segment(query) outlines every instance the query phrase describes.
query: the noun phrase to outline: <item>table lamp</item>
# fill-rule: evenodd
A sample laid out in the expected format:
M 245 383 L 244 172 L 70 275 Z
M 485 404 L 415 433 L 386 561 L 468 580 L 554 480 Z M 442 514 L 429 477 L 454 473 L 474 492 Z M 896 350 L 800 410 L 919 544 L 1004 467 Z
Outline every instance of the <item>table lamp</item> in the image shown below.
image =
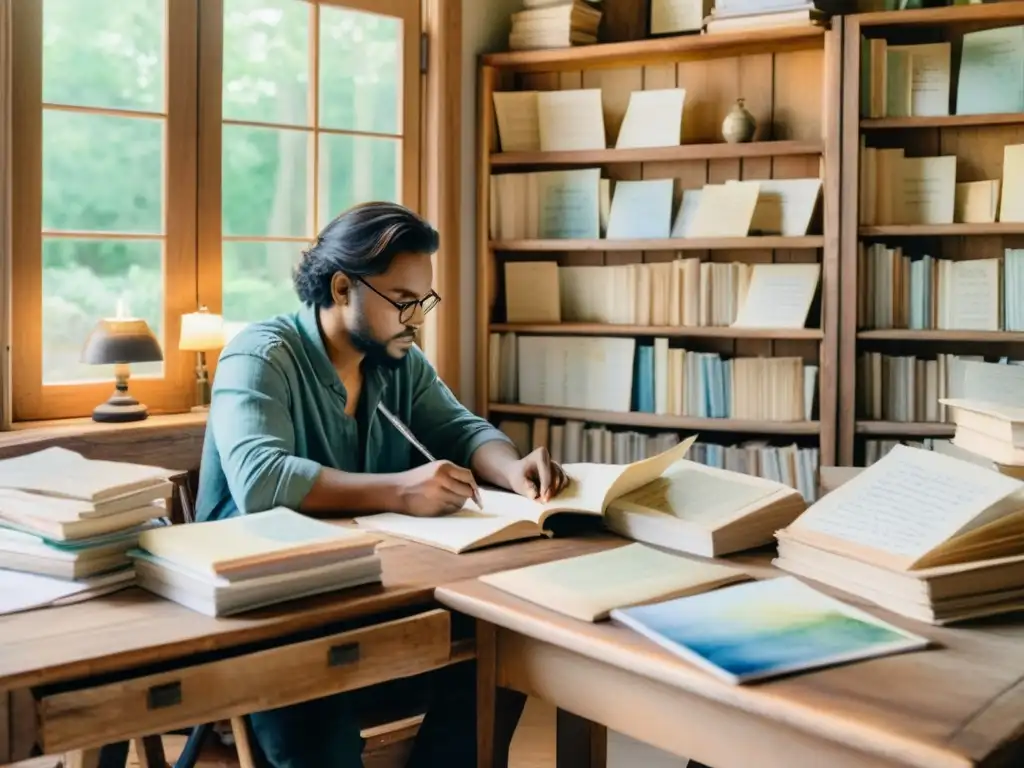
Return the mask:
M 179 350 L 197 352 L 196 378 L 196 395 L 197 403 L 191 410 L 195 412 L 208 411 L 211 397 L 210 381 L 205 356 L 206 352 L 222 348 L 225 343 L 224 323 L 221 315 L 210 313 L 205 306 L 201 306 L 197 312 L 181 315 L 181 330 L 179 342 Z
M 81 355 L 81 362 L 94 365 L 114 364 L 115 391 L 107 401 L 97 406 L 92 413 L 93 420 L 99 422 L 128 422 L 144 420 L 148 417 L 148 409 L 128 393 L 129 367 L 131 363 L 156 362 L 164 360 L 159 343 L 144 319 L 117 317 L 100 320 L 87 339 Z

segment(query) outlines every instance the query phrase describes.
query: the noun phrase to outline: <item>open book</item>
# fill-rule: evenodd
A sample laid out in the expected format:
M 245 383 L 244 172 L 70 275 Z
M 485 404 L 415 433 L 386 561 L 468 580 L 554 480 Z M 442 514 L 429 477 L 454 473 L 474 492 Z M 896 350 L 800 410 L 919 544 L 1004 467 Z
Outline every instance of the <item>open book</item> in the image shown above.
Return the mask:
M 571 463 L 563 465 L 570 483 L 557 497 L 543 504 L 509 492 L 481 489 L 482 511 L 469 502 L 461 511 L 446 517 L 422 518 L 393 513 L 386 513 L 356 518 L 356 523 L 365 528 L 458 553 L 502 543 L 545 535 L 544 524 L 550 516 L 560 513 L 572 513 L 602 516 L 612 501 L 654 481 L 669 467 L 684 456 L 696 439 L 692 436 L 672 448 L 656 456 L 626 465 L 612 465 L 585 463 Z
M 930 451 L 898 445 L 883 458 L 812 506 L 783 532 L 787 538 L 895 570 L 907 570 L 1021 554 L 1024 549 L 1024 482 L 958 459 Z
M 680 557 L 640 544 L 629 544 L 609 550 L 481 576 L 481 581 L 520 598 L 571 617 L 592 622 L 607 618 L 612 610 L 698 593 L 749 578 L 742 570 L 724 565 Z
M 707 557 L 714 557 L 773 543 L 776 530 L 789 524 L 806 509 L 806 502 L 796 489 L 778 482 L 733 471 L 711 467 L 687 460 L 681 460 L 672 464 L 659 478 L 611 502 L 605 513 L 605 522 L 610 529 L 627 538 Z

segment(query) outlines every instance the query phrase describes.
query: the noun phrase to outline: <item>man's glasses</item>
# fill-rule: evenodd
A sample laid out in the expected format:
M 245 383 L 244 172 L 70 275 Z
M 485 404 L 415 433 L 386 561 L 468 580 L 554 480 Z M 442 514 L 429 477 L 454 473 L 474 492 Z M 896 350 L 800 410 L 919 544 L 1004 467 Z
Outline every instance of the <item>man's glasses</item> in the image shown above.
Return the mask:
M 362 277 L 356 278 L 372 291 L 396 308 L 399 313 L 399 321 L 404 324 L 409 323 L 415 315 L 418 306 L 424 315 L 431 311 L 441 301 L 441 297 L 433 290 L 421 299 L 402 302 L 397 302 L 377 290 Z

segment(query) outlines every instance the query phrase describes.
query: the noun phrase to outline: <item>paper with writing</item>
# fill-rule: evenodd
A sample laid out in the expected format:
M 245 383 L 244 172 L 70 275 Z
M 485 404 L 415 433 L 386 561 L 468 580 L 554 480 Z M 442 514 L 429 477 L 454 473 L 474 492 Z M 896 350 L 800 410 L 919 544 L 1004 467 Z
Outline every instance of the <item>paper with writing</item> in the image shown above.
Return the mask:
M 543 239 L 597 239 L 600 235 L 600 168 L 537 173 L 536 177 L 539 206 L 539 236 Z
M 825 535 L 862 547 L 916 561 L 952 537 L 990 521 L 986 511 L 1009 496 L 1024 490 L 1024 483 L 972 464 L 929 451 L 897 445 L 889 454 L 835 491 L 823 497 L 806 511 L 791 527 Z
M 735 327 L 766 328 L 803 328 L 806 323 L 808 312 L 815 295 L 820 275 L 820 263 L 808 264 L 759 264 L 754 266 L 746 295 L 733 325 Z

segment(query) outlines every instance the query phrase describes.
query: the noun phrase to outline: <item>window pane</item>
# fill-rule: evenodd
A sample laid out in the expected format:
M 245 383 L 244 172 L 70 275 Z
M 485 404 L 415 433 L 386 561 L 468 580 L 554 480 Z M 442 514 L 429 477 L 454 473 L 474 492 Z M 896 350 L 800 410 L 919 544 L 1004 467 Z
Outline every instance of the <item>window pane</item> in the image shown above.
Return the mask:
M 402 20 L 384 16 L 323 5 L 320 12 L 319 121 L 321 127 L 347 130 L 401 134 L 400 84 L 402 29 Z
M 308 169 L 312 162 L 312 132 L 227 125 L 223 128 L 222 169 L 223 234 L 237 236 L 312 237 L 312 225 L 309 200 L 311 193 Z
M 165 0 L 108 0 L 99 3 L 94 0 L 44 0 L 43 5 L 43 100 L 48 103 L 109 108 L 135 109 L 161 112 L 165 111 Z
M 113 366 L 93 366 L 80 363 L 79 359 L 85 340 L 99 319 L 115 316 L 121 300 L 125 315 L 144 318 L 165 349 L 162 334 L 164 284 L 161 241 L 115 240 L 78 240 L 58 238 L 43 238 L 43 383 L 52 384 L 113 379 Z M 162 375 L 163 363 L 155 362 L 130 366 L 132 375 Z
M 300 125 L 308 125 L 310 115 L 310 4 L 301 0 L 224 0 L 223 99 L 223 118 L 228 119 Z
M 266 319 L 274 315 L 298 310 L 299 302 L 292 285 L 292 270 L 299 261 L 304 246 L 298 243 L 229 241 L 223 243 L 223 304 L 222 313 L 227 323 L 246 323 Z
M 159 119 L 120 117 L 51 110 L 45 110 L 43 124 L 43 229 L 51 230 L 99 231 L 156 234 L 163 234 L 163 169 L 164 121 Z
M 401 140 L 345 135 L 321 134 L 319 155 L 320 175 L 319 227 L 323 227 L 334 217 L 354 204 L 374 200 L 401 202 L 399 180 Z

